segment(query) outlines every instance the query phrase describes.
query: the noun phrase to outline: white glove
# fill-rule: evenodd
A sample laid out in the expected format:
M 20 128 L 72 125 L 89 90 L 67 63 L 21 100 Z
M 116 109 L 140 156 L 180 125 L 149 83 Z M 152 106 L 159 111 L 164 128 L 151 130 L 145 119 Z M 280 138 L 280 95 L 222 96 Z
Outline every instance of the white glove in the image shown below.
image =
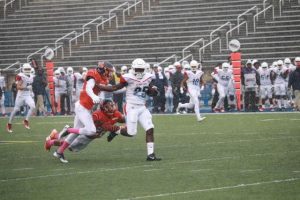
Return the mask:
M 97 104 L 101 102 L 101 98 L 98 96 L 95 95 L 91 97 L 93 101 L 94 104 Z
M 26 85 L 26 90 L 32 90 L 32 85 L 28 85 L 27 87 Z
M 184 92 L 183 88 L 181 86 L 180 88 L 180 93 L 183 94 Z
M 200 88 L 201 92 L 202 91 L 204 90 L 204 86 L 203 84 Z

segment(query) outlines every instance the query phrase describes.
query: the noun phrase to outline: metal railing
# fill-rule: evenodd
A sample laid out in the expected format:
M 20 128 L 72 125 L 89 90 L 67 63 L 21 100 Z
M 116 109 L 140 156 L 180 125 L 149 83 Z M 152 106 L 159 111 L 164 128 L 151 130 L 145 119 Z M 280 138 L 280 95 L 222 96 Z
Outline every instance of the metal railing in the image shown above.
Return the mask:
M 89 33 L 89 42 L 91 45 L 91 34 L 90 30 L 86 30 L 86 31 L 72 38 L 68 41 L 69 45 L 69 56 L 73 55 L 72 54 L 72 43 L 75 39 L 75 43 L 77 46 L 78 42 L 78 38 L 82 36 L 83 36 L 83 39 L 85 34 Z
M 202 60 L 202 58 L 201 54 L 202 56 L 201 52 L 202 50 L 202 53 L 205 53 L 205 48 L 209 46 L 212 46 L 212 44 L 219 40 L 219 50 L 221 53 L 221 39 L 222 38 L 218 37 L 216 38 L 205 45 L 203 47 L 199 48 L 199 62 L 203 61 Z
M 135 7 L 135 12 L 137 12 L 137 5 L 140 4 L 141 4 L 141 10 L 143 15 L 144 13 L 144 9 L 143 0 L 137 2 L 136 0 L 134 4 L 123 10 L 123 24 L 124 26 L 126 22 L 125 22 L 126 20 L 125 13 L 127 10 L 128 17 L 130 14 L 130 9 L 133 7 Z
M 285 1 L 283 0 L 279 0 L 279 13 L 281 17 L 282 13 L 282 6 L 283 6 Z M 289 3 L 291 3 L 291 0 L 289 0 Z
M 101 22 L 103 22 L 104 18 L 101 16 L 100 16 L 96 18 L 87 23 L 82 26 L 82 32 L 85 32 L 85 27 L 91 24 L 99 24 L 97 23 L 93 23 L 101 19 Z
M 62 37 L 57 39 L 55 42 L 55 49 L 58 49 L 58 44 L 64 44 L 60 42 L 61 40 L 66 39 L 71 39 L 68 37 L 74 35 L 76 37 L 77 36 L 77 32 L 75 31 L 70 31 L 72 32 L 68 33 Z M 58 55 L 58 51 L 55 51 L 55 55 L 57 56 Z
M 43 51 L 47 49 L 48 47 L 49 46 L 45 46 L 41 48 L 33 53 L 31 53 L 28 57 L 27 55 L 27 60 L 26 58 L 27 62 L 29 62 L 31 57 L 34 55 L 38 54 L 42 54 L 41 51 Z
M 210 49 L 212 50 L 212 43 L 211 42 L 213 38 L 213 34 L 217 31 L 221 29 L 226 26 L 229 26 L 229 31 L 232 27 L 232 26 L 231 22 L 226 22 L 226 23 L 222 25 L 216 29 L 211 32 L 210 35 L 210 41 L 211 45 Z
M 260 20 L 259 19 L 258 16 L 262 13 L 264 13 L 271 8 L 272 8 L 272 20 L 274 20 L 274 7 L 275 6 L 271 5 L 269 6 L 255 15 L 253 17 L 253 29 L 255 33 L 256 31 L 256 21 Z
M 0 71 L 7 71 L 11 68 L 17 65 L 19 65 L 19 69 L 21 67 L 21 63 L 18 61 L 16 61 L 16 62 L 5 68 Z
M 241 26 L 245 24 L 246 32 L 247 37 L 248 35 L 248 22 L 247 21 L 243 21 L 243 22 L 238 25 L 237 25 L 233 28 L 226 32 L 226 40 L 227 50 L 228 48 L 229 44 L 228 46 L 229 40 L 229 32 L 231 35 L 232 31 L 233 31 L 237 29 Z
M 61 58 L 64 59 L 64 46 L 62 45 L 58 45 L 60 46 L 55 47 L 53 50 L 57 56 L 57 51 L 60 49 L 62 49 Z
M 193 54 L 190 54 L 184 57 L 180 60 L 177 62 L 181 62 L 180 63 L 188 58 L 192 57 L 191 58 L 192 61 L 194 58 Z M 183 67 L 183 66 L 182 65 L 182 67 Z
M 111 18 L 111 14 L 116 14 L 114 13 L 113 12 L 126 5 L 129 7 L 129 5 L 130 7 L 129 2 L 125 2 L 120 5 L 114 8 L 109 11 L 109 18 Z M 111 29 L 111 21 L 109 21 L 109 26 Z
M 258 13 L 258 7 L 257 6 L 253 6 L 253 7 L 249 9 L 242 13 L 243 14 L 238 15 L 237 20 L 237 25 L 241 24 L 240 23 L 240 18 L 248 13 L 253 10 L 256 10 L 256 13 Z M 239 33 L 239 27 L 238 29 L 238 35 Z
M 205 41 L 204 38 L 201 38 L 197 40 L 191 44 L 185 47 L 182 51 L 182 56 L 184 59 L 185 55 L 185 50 L 186 50 L 191 47 L 201 42 L 202 42 L 202 46 L 204 46 Z
M 102 30 L 104 30 L 104 24 L 107 22 L 111 22 L 113 18 L 116 18 L 116 28 L 118 28 L 118 19 L 116 15 L 113 15 L 113 16 L 96 25 L 96 37 L 98 42 L 99 40 L 99 27 L 102 26 Z
M 159 63 L 157 64 L 160 65 L 164 63 L 173 58 L 174 58 L 176 63 L 178 56 L 175 54 L 174 54 L 170 56 L 165 59 Z
M 5 21 L 6 17 L 7 13 L 6 15 L 7 9 L 7 8 L 10 4 L 11 9 L 13 7 L 13 3 L 17 0 L 10 0 L 8 3 L 7 0 L 1 0 L 0 2 L 2 1 L 4 2 L 3 11 L 3 17 Z M 22 7 L 22 0 L 20 0 L 19 1 L 19 9 L 23 8 Z M 28 1 L 27 0 L 23 0 L 24 2 L 24 5 L 28 5 Z

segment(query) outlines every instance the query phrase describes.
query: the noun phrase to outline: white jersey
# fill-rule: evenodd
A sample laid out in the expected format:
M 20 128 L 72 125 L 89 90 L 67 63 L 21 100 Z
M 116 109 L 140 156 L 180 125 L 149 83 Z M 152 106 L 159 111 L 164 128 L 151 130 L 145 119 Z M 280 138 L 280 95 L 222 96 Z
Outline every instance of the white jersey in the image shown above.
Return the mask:
M 5 79 L 4 76 L 0 76 L 0 87 L 2 90 L 5 86 L 6 87 Z
M 213 75 L 214 77 L 218 82 L 218 84 L 220 84 L 224 86 L 224 87 L 228 87 L 229 84 L 232 80 L 232 74 L 233 76 L 232 70 L 227 70 L 226 72 L 221 69 L 216 69 L 216 74 Z
M 199 70 L 195 71 L 195 73 L 191 71 L 187 71 L 184 73 L 188 76 L 187 85 L 188 89 L 196 90 L 200 90 L 200 81 L 203 74 L 204 74 L 203 71 Z
M 283 69 L 280 69 L 277 67 L 273 69 L 273 71 L 276 75 L 276 77 L 274 83 L 275 84 L 284 84 L 286 82 L 285 78 L 282 77 L 282 74 L 286 73 L 288 69 L 284 67 L 281 68 Z
M 31 75 L 28 76 L 22 73 L 19 73 L 16 77 L 17 84 L 18 82 L 22 82 L 21 87 L 26 89 L 24 89 L 25 90 L 18 90 L 17 95 L 18 96 L 30 96 L 32 92 L 32 90 L 31 89 L 27 89 L 25 88 L 28 86 L 32 86 L 33 80 L 33 76 Z
M 76 80 L 76 86 L 75 84 L 76 91 L 81 91 L 81 90 L 83 87 L 84 80 L 82 74 L 79 73 L 79 72 L 75 72 L 77 73 L 74 73 L 74 76 Z
M 132 104 L 145 105 L 146 101 L 146 93 L 149 87 L 150 82 L 154 79 L 155 79 L 155 76 L 153 74 L 147 73 L 144 75 L 142 79 L 137 79 L 133 74 L 129 73 L 122 75 L 120 81 L 122 83 L 127 83 L 126 96 L 126 102 Z
M 269 69 L 263 70 L 261 67 L 260 69 L 259 67 L 258 72 L 260 76 L 260 84 L 263 86 L 267 86 L 272 85 L 271 80 L 271 70 Z

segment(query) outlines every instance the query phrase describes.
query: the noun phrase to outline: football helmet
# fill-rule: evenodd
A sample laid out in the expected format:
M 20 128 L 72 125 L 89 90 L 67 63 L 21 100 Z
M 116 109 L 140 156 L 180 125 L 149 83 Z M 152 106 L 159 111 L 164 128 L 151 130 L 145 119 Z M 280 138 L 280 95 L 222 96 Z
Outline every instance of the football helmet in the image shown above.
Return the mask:
M 285 66 L 286 65 L 290 65 L 291 63 L 291 62 L 290 58 L 285 58 L 284 61 Z
M 122 75 L 127 73 L 128 71 L 127 65 L 126 67 L 125 65 L 121 67 L 121 73 Z
M 222 70 L 225 72 L 227 72 L 230 67 L 229 63 L 225 62 L 223 63 L 222 64 Z
M 31 68 L 31 75 L 34 76 L 35 76 L 35 69 L 33 68 Z
M 32 67 L 31 66 L 29 63 L 24 63 L 22 66 L 22 73 L 28 76 L 30 76 Z
M 261 65 L 261 68 L 264 70 L 268 69 L 268 63 L 267 62 L 263 62 Z
M 252 68 L 252 62 L 249 58 L 246 63 L 246 66 L 251 65 Z
M 295 62 L 300 62 L 300 57 L 296 57 L 295 60 Z
M 174 64 L 175 68 L 180 67 L 181 67 L 181 66 L 180 62 L 175 62 Z
M 107 100 L 104 100 L 101 106 L 101 108 L 103 111 L 105 113 L 109 115 L 113 115 L 116 110 L 116 107 L 114 102 L 110 99 L 105 99 Z
M 139 79 L 142 79 L 144 75 L 146 72 L 146 64 L 144 60 L 140 58 L 135 59 L 132 63 L 132 72 L 135 77 Z
M 190 63 L 191 71 L 195 72 L 196 71 L 197 71 L 199 64 L 196 60 L 192 60 Z
M 82 68 L 82 73 L 87 73 L 88 69 L 85 67 Z
M 109 79 L 113 76 L 114 68 L 114 67 L 110 62 L 106 61 L 98 61 L 98 65 L 96 69 L 99 74 L 103 77 Z
M 280 70 L 283 66 L 283 61 L 282 60 L 278 60 L 277 62 L 277 66 Z
M 191 66 L 189 64 L 185 64 L 184 66 L 184 70 L 187 71 L 191 70 Z
M 168 66 L 169 72 L 170 73 L 172 74 L 175 73 L 175 69 L 174 65 L 170 65 Z
M 67 69 L 67 73 L 68 75 L 72 75 L 73 73 L 74 72 L 72 67 L 68 67 Z
M 60 75 L 60 70 L 56 69 L 58 70 L 55 70 L 54 75 L 57 79 Z

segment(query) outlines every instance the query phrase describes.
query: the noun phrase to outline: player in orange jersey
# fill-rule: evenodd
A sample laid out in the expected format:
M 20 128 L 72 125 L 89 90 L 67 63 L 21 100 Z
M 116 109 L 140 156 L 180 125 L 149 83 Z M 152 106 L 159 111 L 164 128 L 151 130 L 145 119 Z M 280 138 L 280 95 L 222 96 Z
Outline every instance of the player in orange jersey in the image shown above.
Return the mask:
M 66 128 L 63 134 L 60 134 L 61 138 L 65 134 L 69 134 L 68 135 L 60 147 L 54 152 L 53 156 L 59 159 L 61 162 L 66 163 L 67 161 L 64 156 L 64 152 L 69 146 L 79 135 L 83 135 L 87 136 L 92 137 L 96 135 L 96 130 L 91 113 L 91 111 L 94 105 L 100 103 L 100 99 L 99 95 L 100 91 L 99 85 L 108 85 L 109 80 L 112 76 L 114 69 L 113 65 L 109 62 L 105 61 L 99 61 L 98 65 L 95 69 L 91 69 L 87 72 L 82 91 L 81 91 L 79 99 L 75 104 L 75 109 L 74 128 Z

